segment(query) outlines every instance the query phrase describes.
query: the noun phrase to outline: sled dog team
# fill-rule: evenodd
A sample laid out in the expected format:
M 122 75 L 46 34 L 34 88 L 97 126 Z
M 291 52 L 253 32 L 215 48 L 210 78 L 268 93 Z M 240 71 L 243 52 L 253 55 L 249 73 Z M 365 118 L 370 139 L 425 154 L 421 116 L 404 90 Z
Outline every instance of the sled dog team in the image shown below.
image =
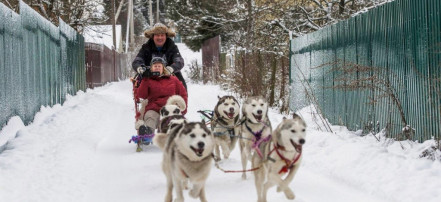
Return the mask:
M 183 190 L 188 188 L 190 182 L 193 186 L 188 195 L 194 198 L 199 198 L 203 202 L 207 201 L 205 193 L 205 182 L 212 166 L 212 160 L 218 161 L 222 158 L 227 159 L 238 140 L 241 153 L 242 171 L 242 178 L 246 179 L 246 171 L 253 171 L 257 193 L 258 202 L 265 202 L 268 189 L 277 185 L 277 192 L 283 192 L 288 199 L 294 199 L 295 195 L 289 186 L 300 165 L 302 158 L 302 146 L 305 142 L 305 134 L 306 125 L 299 115 L 294 114 L 292 119 L 284 119 L 274 131 L 268 118 L 268 103 L 264 97 L 250 97 L 245 100 L 242 107 L 242 118 L 240 118 L 240 107 L 238 101 L 232 96 L 221 96 L 214 109 L 209 130 L 204 122 L 189 122 L 179 113 L 186 109 L 182 105 L 179 96 L 172 96 L 160 112 L 160 122 L 157 133 L 152 141 L 163 151 L 162 169 L 167 179 L 167 192 L 165 198 L 165 202 L 170 202 L 174 199 L 172 195 L 174 187 L 176 195 L 175 202 L 184 201 Z M 246 170 L 250 160 L 252 169 Z

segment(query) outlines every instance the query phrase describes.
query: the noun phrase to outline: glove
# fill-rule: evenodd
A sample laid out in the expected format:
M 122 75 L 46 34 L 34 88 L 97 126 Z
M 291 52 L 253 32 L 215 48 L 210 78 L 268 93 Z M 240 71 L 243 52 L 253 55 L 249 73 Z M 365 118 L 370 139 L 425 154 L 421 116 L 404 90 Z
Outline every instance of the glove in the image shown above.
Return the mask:
M 172 74 L 173 72 L 174 74 L 174 70 L 173 67 L 169 66 L 164 67 Z
M 146 67 L 142 66 L 140 66 L 137 68 L 137 72 L 142 75 L 146 70 Z

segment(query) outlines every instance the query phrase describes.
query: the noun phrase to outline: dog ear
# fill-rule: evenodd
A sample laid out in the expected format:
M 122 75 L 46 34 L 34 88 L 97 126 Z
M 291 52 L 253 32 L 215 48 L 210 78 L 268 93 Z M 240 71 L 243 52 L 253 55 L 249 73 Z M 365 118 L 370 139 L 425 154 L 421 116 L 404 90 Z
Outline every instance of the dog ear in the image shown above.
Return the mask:
M 300 121 L 298 122 L 303 123 L 301 124 L 305 127 L 307 127 L 305 122 L 304 121 L 298 114 L 294 113 L 293 116 L 293 120 Z
M 295 113 L 293 115 L 293 119 L 297 119 L 301 117 Z
M 165 107 L 162 107 L 160 111 L 160 115 L 163 116 L 164 116 L 165 110 L 166 112 Z

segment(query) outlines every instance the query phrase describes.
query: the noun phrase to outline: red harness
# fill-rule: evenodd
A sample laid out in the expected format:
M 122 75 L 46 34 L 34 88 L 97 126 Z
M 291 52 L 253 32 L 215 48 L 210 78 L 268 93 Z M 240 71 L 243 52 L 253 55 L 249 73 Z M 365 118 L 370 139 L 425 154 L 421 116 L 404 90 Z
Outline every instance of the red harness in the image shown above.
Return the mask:
M 283 174 L 287 173 L 290 169 L 292 169 L 294 165 L 299 159 L 302 151 L 301 146 L 298 151 L 298 155 L 294 157 L 294 158 L 292 161 L 283 156 L 279 151 L 279 148 L 283 150 L 285 149 L 282 146 L 274 145 L 274 149 L 267 155 L 269 155 L 275 150 L 278 156 L 285 162 L 285 166 L 283 166 L 279 172 L 279 174 Z

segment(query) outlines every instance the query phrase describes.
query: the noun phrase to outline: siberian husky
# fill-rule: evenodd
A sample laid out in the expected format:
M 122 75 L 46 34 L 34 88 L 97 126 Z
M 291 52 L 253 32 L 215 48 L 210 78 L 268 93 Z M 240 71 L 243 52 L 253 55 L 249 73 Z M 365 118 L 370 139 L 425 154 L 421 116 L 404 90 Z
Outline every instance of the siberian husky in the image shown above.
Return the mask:
M 186 118 L 182 115 L 182 111 L 186 110 L 186 105 L 184 100 L 181 96 L 177 95 L 175 95 L 168 98 L 167 103 L 166 105 L 161 108 L 160 113 L 160 121 L 158 125 L 157 134 L 154 136 L 158 138 L 154 139 L 154 144 L 156 145 L 161 144 L 159 145 L 164 145 L 167 138 L 167 133 L 169 129 L 172 122 L 179 123 L 183 123 L 181 122 Z M 175 121 L 177 120 L 181 120 L 181 121 Z
M 170 122 L 170 120 L 166 120 L 168 117 L 178 115 L 182 116 L 182 112 L 186 109 L 186 105 L 185 101 L 181 96 L 177 95 L 173 95 L 167 99 L 166 105 L 163 106 L 159 112 L 160 118 L 160 122 L 158 126 L 158 132 L 161 133 L 166 133 L 166 131 L 163 131 L 162 126 L 167 125 L 162 122 Z M 145 113 L 145 108 L 148 104 L 148 100 L 146 99 L 142 101 L 141 102 L 141 106 L 140 113 L 143 114 Z M 144 120 L 140 119 L 135 123 L 135 127 L 137 130 L 140 126 L 145 124 Z
M 306 124 L 298 115 L 294 114 L 294 119 L 284 119 L 272 134 L 272 138 L 270 142 L 263 143 L 260 147 L 264 158 L 254 153 L 252 160 L 252 167 L 261 167 L 254 172 L 255 178 L 255 184 L 258 196 L 258 202 L 267 202 L 266 198 L 268 189 L 277 184 L 277 192 L 283 191 L 288 199 L 294 200 L 295 196 L 293 192 L 289 187 L 290 182 L 292 181 L 300 165 L 302 158 L 301 154 L 302 150 L 302 146 L 305 142 L 306 132 L 305 134 Z M 285 179 L 281 178 L 286 174 Z
M 259 96 L 257 97 L 250 97 L 246 99 L 243 105 L 242 110 L 242 119 L 244 119 L 244 122 L 241 126 L 240 145 L 241 155 L 241 159 L 243 170 L 246 170 L 247 163 L 251 158 L 253 153 L 256 148 L 259 153 L 258 146 L 263 142 L 268 141 L 268 139 L 271 134 L 272 129 L 271 124 L 268 118 L 268 104 L 265 98 Z M 242 175 L 242 179 L 246 179 L 246 174 L 245 171 Z
M 177 195 L 175 202 L 180 202 L 184 201 L 183 193 L 187 180 L 193 184 L 193 189 L 189 191 L 190 196 L 195 198 L 199 197 L 202 202 L 207 201 L 205 194 L 205 182 L 208 177 L 212 164 L 212 154 L 214 146 L 214 141 L 212 133 L 203 122 L 188 122 L 184 120 L 179 123 L 173 120 L 168 133 L 168 138 L 165 145 L 158 145 L 164 151 L 163 156 L 162 168 L 167 180 L 167 191 L 165 199 L 166 202 L 171 202 L 173 198 L 172 193 L 174 187 Z
M 225 159 L 227 159 L 234 148 L 237 141 L 236 135 L 239 135 L 240 126 L 238 126 L 239 120 L 240 107 L 238 101 L 232 96 L 224 96 L 219 98 L 219 100 L 214 109 L 213 118 L 211 124 L 211 128 L 213 132 L 215 140 L 215 155 L 217 160 L 221 158 L 220 152 L 220 148 L 222 148 L 222 152 Z

